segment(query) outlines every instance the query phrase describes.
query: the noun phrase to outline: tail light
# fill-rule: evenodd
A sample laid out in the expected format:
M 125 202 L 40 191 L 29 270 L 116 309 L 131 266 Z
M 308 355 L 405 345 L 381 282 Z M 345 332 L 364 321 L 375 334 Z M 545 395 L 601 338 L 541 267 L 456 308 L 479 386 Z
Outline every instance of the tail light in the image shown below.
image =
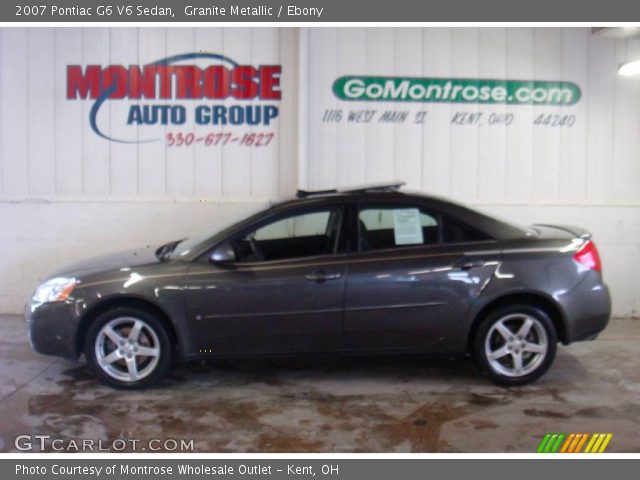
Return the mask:
M 581 264 L 587 268 L 600 272 L 602 271 L 602 265 L 600 257 L 597 249 L 595 244 L 592 240 L 588 240 L 577 253 L 573 255 L 574 260 Z

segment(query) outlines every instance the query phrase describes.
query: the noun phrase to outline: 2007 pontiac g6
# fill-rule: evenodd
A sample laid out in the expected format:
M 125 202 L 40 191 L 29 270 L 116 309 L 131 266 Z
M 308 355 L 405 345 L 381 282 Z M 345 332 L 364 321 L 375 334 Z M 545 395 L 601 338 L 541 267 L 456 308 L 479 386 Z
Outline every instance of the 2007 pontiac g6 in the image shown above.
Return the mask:
M 602 277 L 600 256 L 589 233 L 577 227 L 542 225 L 520 228 L 438 197 L 400 193 L 398 184 L 316 192 L 299 191 L 296 198 L 272 206 L 215 234 L 172 242 L 161 246 L 97 258 L 67 267 L 38 286 L 25 309 L 32 346 L 41 353 L 75 358 L 84 353 L 90 366 L 101 380 L 117 388 L 141 388 L 156 382 L 177 359 L 316 353 L 405 353 L 470 354 L 481 371 L 501 385 L 522 385 L 541 377 L 553 363 L 558 342 L 565 344 L 595 338 L 607 325 L 610 315 L 610 296 Z

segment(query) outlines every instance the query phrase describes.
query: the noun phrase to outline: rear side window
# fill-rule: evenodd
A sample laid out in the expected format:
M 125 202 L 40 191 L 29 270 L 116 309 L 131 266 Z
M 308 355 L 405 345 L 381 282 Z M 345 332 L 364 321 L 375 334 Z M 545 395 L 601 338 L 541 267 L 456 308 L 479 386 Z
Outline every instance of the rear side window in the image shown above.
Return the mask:
M 421 245 L 426 246 L 447 243 L 465 243 L 491 240 L 491 238 L 479 230 L 446 216 L 424 210 L 420 207 L 408 205 L 387 205 L 378 207 L 362 207 L 358 213 L 358 227 L 359 251 L 370 251 Z
M 442 219 L 443 243 L 458 243 L 482 241 L 491 240 L 488 236 L 482 232 L 447 218 Z
M 439 228 L 438 217 L 413 206 L 390 206 L 388 207 L 368 207 L 360 209 L 358 216 L 359 244 L 360 251 L 377 250 L 416 245 L 429 245 L 439 243 Z

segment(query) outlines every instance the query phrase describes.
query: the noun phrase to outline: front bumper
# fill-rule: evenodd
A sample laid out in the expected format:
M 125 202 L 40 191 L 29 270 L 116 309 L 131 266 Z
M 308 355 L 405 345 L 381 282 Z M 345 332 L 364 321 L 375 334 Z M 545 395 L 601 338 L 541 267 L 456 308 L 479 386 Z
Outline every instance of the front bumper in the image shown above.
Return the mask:
M 35 303 L 28 303 L 25 308 L 25 317 L 29 339 L 33 349 L 38 353 L 76 359 L 78 355 L 76 343 L 76 337 L 79 321 L 74 302 L 63 302 L 45 303 L 41 304 Z

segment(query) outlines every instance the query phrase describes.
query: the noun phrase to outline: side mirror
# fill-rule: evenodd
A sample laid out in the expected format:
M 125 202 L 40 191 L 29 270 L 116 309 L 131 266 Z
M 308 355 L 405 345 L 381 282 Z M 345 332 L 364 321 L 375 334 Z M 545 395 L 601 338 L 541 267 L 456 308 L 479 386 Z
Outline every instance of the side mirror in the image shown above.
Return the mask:
M 214 249 L 209 258 L 209 260 L 212 264 L 219 265 L 227 265 L 231 263 L 235 262 L 236 258 L 235 253 L 233 249 L 229 243 L 225 243 L 220 245 Z

